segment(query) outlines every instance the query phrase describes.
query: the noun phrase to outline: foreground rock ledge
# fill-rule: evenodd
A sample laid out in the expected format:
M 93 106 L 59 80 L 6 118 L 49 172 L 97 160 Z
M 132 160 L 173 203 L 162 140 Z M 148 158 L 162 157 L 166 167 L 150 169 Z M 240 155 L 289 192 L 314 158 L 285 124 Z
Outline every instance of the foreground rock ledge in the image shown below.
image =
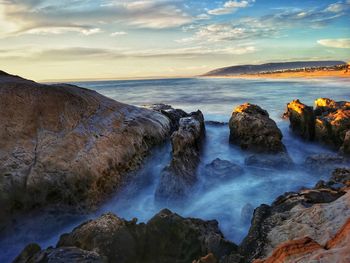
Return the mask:
M 0 221 L 4 220 L 8 214 L 51 204 L 62 204 L 82 208 L 91 208 L 101 200 L 107 194 L 119 187 L 126 178 L 127 172 L 135 169 L 152 146 L 163 141 L 168 135 L 170 131 L 170 124 L 168 119 L 163 115 L 153 111 L 124 104 L 105 97 L 93 91 L 70 85 L 44 85 L 3 73 L 0 77 L 0 205 Z

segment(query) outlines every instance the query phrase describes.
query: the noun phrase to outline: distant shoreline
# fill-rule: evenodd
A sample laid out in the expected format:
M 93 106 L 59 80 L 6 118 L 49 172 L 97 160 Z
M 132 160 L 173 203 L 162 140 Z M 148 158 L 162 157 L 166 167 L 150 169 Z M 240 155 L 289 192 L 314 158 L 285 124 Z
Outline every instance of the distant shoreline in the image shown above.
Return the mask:
M 316 70 L 314 71 L 309 71 L 311 72 L 306 71 L 288 72 L 281 72 L 275 73 L 277 72 L 265 73 L 257 73 L 247 74 L 233 75 L 219 76 L 221 75 L 213 76 L 204 76 L 204 78 L 270 78 L 274 79 L 274 78 L 278 79 L 291 78 L 334 78 L 332 77 L 341 78 L 349 78 L 350 76 L 350 71 L 338 70 L 340 71 L 332 71 Z

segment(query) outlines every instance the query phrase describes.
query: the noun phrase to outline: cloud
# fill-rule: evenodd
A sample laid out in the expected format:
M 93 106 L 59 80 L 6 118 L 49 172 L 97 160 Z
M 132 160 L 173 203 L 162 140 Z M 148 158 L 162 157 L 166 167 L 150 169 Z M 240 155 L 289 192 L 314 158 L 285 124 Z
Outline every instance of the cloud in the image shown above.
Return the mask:
M 317 41 L 318 44 L 322 45 L 327 47 L 338 48 L 350 49 L 350 38 L 346 38 L 348 39 L 322 39 Z
M 219 15 L 230 14 L 234 12 L 238 9 L 241 8 L 245 8 L 249 6 L 251 4 L 255 2 L 255 0 L 244 0 L 238 1 L 240 0 L 236 0 L 232 1 L 228 1 L 224 3 L 223 7 L 218 8 L 214 9 L 208 11 L 208 14 L 215 15 Z
M 187 24 L 195 20 L 180 8 L 180 1 L 160 0 L 141 0 L 137 1 L 123 0 L 114 1 L 110 0 L 86 0 L 82 1 L 74 0 L 63 0 L 59 1 L 47 0 L 0 0 L 0 23 L 4 22 L 12 24 L 11 34 L 21 34 L 29 32 L 42 32 L 55 34 L 75 31 L 86 35 L 90 35 L 99 32 L 97 24 L 121 25 L 132 27 L 159 29 L 177 27 Z M 51 32 L 48 28 L 52 28 Z
M 123 35 L 127 35 L 127 32 L 121 31 L 116 31 L 118 32 L 114 32 L 110 34 L 111 37 L 122 36 Z
M 80 26 L 60 26 L 54 27 L 56 26 L 52 26 L 50 27 L 39 27 L 30 29 L 24 32 L 26 34 L 38 34 L 42 35 L 53 34 L 61 34 L 69 32 L 77 32 L 82 34 L 83 35 L 87 36 L 103 32 L 100 28 L 92 28 Z

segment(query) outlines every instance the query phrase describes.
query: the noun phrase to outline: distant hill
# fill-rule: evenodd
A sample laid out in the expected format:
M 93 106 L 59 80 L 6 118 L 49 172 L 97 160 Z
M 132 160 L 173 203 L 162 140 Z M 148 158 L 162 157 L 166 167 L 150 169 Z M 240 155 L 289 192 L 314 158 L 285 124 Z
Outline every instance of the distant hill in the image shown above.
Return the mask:
M 347 64 L 343 61 L 298 61 L 296 62 L 289 62 L 273 63 L 269 63 L 257 65 L 243 65 L 233 66 L 216 69 L 204 74 L 203 76 L 227 76 L 231 75 L 252 74 L 262 72 L 270 72 L 282 70 L 286 70 L 303 68 L 322 67 L 329 67 L 333 66 Z

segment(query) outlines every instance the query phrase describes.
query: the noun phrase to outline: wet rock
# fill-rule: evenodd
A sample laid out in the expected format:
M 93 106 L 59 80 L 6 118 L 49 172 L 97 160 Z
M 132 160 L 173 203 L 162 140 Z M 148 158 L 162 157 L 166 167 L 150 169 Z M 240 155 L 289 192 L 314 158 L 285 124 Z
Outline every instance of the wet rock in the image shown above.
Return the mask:
M 306 105 L 302 103 L 298 100 L 294 100 L 287 104 L 286 112 L 284 113 L 284 117 L 289 119 L 290 123 L 290 127 L 293 132 L 303 138 L 307 140 L 313 140 L 315 135 L 315 118 L 313 108 Z
M 170 106 L 171 105 L 161 104 L 153 104 L 151 105 L 145 105 L 144 107 L 151 109 L 155 111 L 159 112 L 164 115 L 170 120 L 171 132 L 172 133 L 177 130 L 179 129 L 179 122 L 181 118 L 187 117 L 190 115 L 184 111 L 180 109 L 175 109 Z
M 205 121 L 206 126 L 207 125 L 218 126 L 225 126 L 229 124 L 226 122 L 216 121 L 212 121 L 208 120 L 210 121 Z
M 199 262 L 213 262 L 208 260 L 218 259 L 237 250 L 237 246 L 229 241 L 225 240 L 218 227 L 218 221 L 204 221 L 199 219 L 189 218 L 184 218 L 166 209 L 164 209 L 145 224 L 136 224 L 136 220 L 131 221 L 127 221 L 116 216 L 110 213 L 103 215 L 95 220 L 90 220 L 77 227 L 70 233 L 62 235 L 58 243 L 56 248 L 51 248 L 41 251 L 39 246 L 27 247 L 21 254 L 16 262 L 44 262 L 37 259 L 43 258 L 52 260 L 51 262 L 102 262 L 135 263 L 151 263 L 155 262 L 170 263 L 176 262 L 181 263 L 186 263 L 191 262 L 195 259 L 201 258 Z M 22 261 L 25 259 L 29 259 L 34 261 Z M 70 256 L 73 261 L 69 261 Z M 85 256 L 86 261 L 82 260 Z
M 266 205 L 262 205 L 255 210 L 251 227 L 247 236 L 243 241 L 239 248 L 240 254 L 244 256 L 244 262 L 250 262 L 255 259 L 267 257 L 283 242 L 308 236 L 318 243 L 323 246 L 342 226 L 350 215 L 350 192 L 337 191 L 330 189 L 309 189 L 294 193 L 287 193 L 281 196 L 270 206 Z
M 348 155 L 350 155 L 350 130 L 348 130 L 345 135 L 344 138 L 343 144 L 340 150 L 343 154 Z
M 250 222 L 254 211 L 254 207 L 249 203 L 248 203 L 246 204 L 245 204 L 241 210 L 241 222 L 244 223 Z
M 331 173 L 331 171 L 338 167 L 346 166 L 350 163 L 347 159 L 342 156 L 335 154 L 318 154 L 307 157 L 304 164 L 307 170 L 314 175 L 318 176 L 320 175 L 327 174 Z
M 230 132 L 230 142 L 239 145 L 242 149 L 260 153 L 278 153 L 286 151 L 285 147 L 282 142 L 282 134 L 274 121 L 270 119 L 268 112 L 256 105 L 246 103 L 236 108 L 233 113 L 229 122 Z
M 206 177 L 206 182 L 210 185 L 227 182 L 227 181 L 240 175 L 244 174 L 244 170 L 242 167 L 227 160 L 222 160 L 218 158 L 217 158 L 205 166 L 204 171 L 204 173 Z
M 350 186 L 350 168 L 338 168 L 333 171 L 331 176 L 330 181 L 337 183 L 340 183 L 345 185 Z
M 288 153 L 284 152 L 277 155 L 275 154 L 256 154 L 248 156 L 245 160 L 245 164 L 249 166 L 260 167 L 258 168 L 275 169 L 288 169 L 293 168 L 294 164 Z
M 70 85 L 45 85 L 13 76 L 0 76 L 0 121 L 1 125 L 0 138 L 0 221 L 4 221 L 9 215 L 17 211 L 25 211 L 54 204 L 62 206 L 68 206 L 80 209 L 89 209 L 94 207 L 110 193 L 116 191 L 128 177 L 128 172 L 137 168 L 152 146 L 161 142 L 168 136 L 170 128 L 168 119 L 162 115 L 153 111 L 124 104 L 105 97 L 94 91 Z
M 38 251 L 33 252 L 32 254 L 28 254 L 28 247 L 34 244 L 27 246 L 24 250 L 12 263 L 42 263 L 46 262 L 55 263 L 107 263 L 108 261 L 97 253 L 92 251 L 86 251 L 75 247 L 53 248 L 49 248 L 41 251 L 40 246 Z
M 204 118 L 201 112 L 198 111 L 190 114 L 190 117 L 187 117 L 180 119 L 180 125 L 179 130 L 173 133 L 171 137 L 172 145 L 172 159 L 170 165 L 163 170 L 159 184 L 156 191 L 156 200 L 174 200 L 185 197 L 189 193 L 191 188 L 197 180 L 196 176 L 196 172 L 200 159 L 200 154 L 203 138 L 205 133 Z

